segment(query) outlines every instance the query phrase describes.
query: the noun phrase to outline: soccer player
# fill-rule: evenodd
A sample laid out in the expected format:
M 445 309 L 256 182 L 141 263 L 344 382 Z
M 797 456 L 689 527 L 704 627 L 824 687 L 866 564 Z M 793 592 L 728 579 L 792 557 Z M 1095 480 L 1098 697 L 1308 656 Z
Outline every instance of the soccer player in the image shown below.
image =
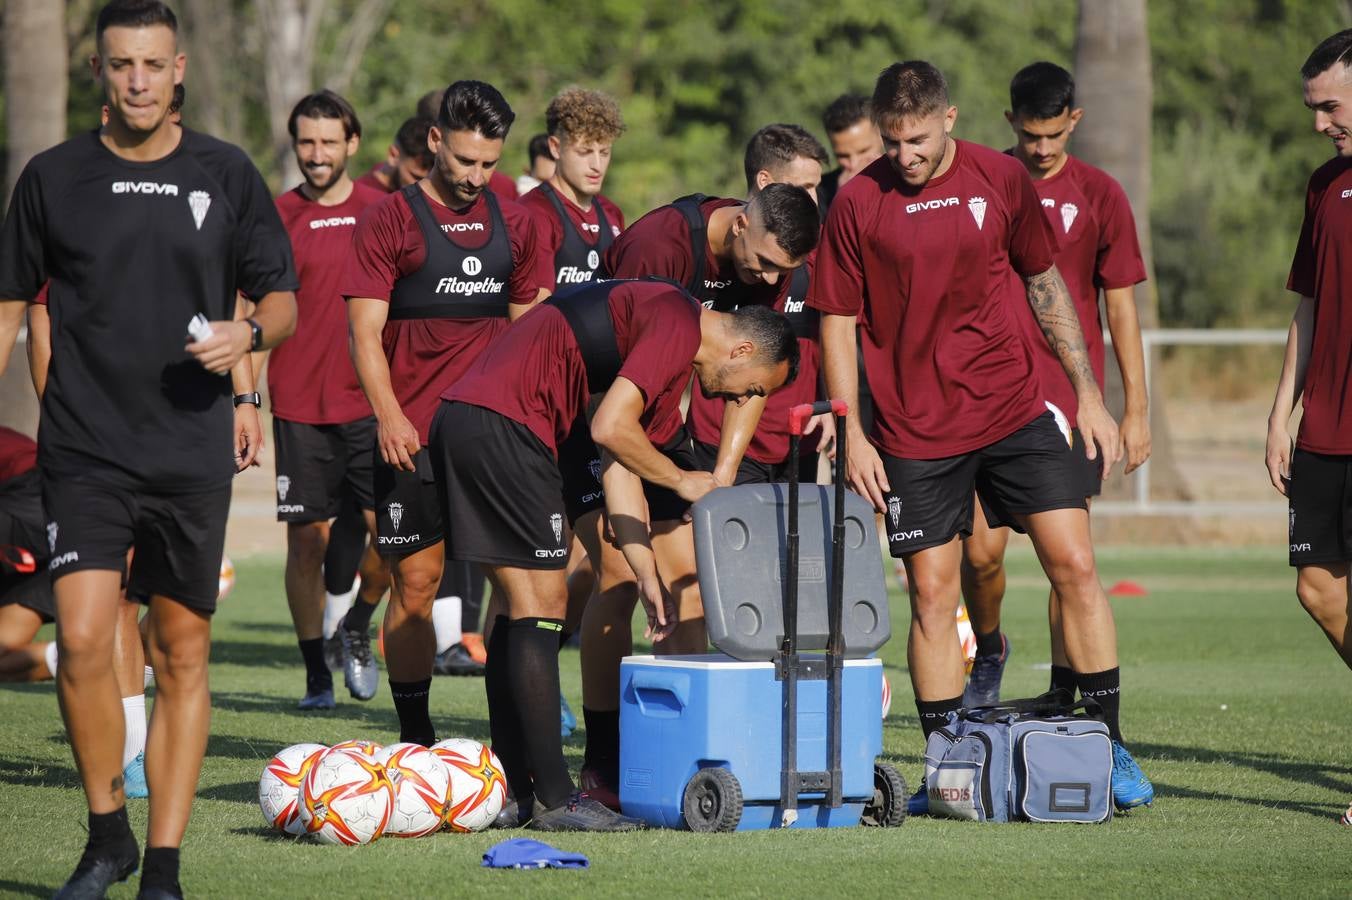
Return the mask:
M 823 115 L 822 123 L 838 167 L 822 176 L 818 197 L 824 218 L 837 193 L 848 181 L 883 154 L 883 143 L 877 127 L 870 115 L 868 98 L 861 95 L 847 93 L 841 95 L 828 106 Z
M 514 180 L 495 167 L 488 175 L 488 187 L 500 200 L 513 201 L 519 199 L 519 193 Z M 436 120 L 441 104 L 445 89 L 435 89 L 425 93 L 419 100 L 416 108 L 418 116 L 432 120 Z
M 506 601 L 506 616 L 491 629 L 486 683 L 494 748 L 501 758 L 522 820 L 541 830 L 629 830 L 639 823 L 613 812 L 585 793 L 575 793 L 562 754 L 558 726 L 558 650 L 566 603 L 564 569 L 569 539 L 564 520 L 570 475 L 559 468 L 559 448 L 595 395 L 600 399 L 590 419 L 590 435 L 604 451 L 602 476 L 608 514 L 616 541 L 637 578 L 648 621 L 648 634 L 661 643 L 677 624 L 675 606 L 655 567 L 641 482 L 658 483 L 690 503 L 718 485 L 711 473 L 682 469 L 658 449 L 680 426 L 680 400 L 693 368 L 702 391 L 737 401 L 767 394 L 793 378 L 798 346 L 784 318 L 764 308 L 745 308 L 729 315 L 702 309 L 682 288 L 664 281 L 642 279 L 592 283 L 558 294 L 491 344 L 460 382 L 447 391 L 433 426 L 433 458 L 446 511 L 451 555 L 481 562 Z
M 519 196 L 523 196 L 543 182 L 548 181 L 554 174 L 556 166 L 554 157 L 551 155 L 547 132 L 533 135 L 528 144 L 528 164 L 521 175 L 517 177 L 515 183 Z
M 361 125 L 351 105 L 338 94 L 325 90 L 303 97 L 293 109 L 287 123 L 303 183 L 277 198 L 276 207 L 290 238 L 299 280 L 297 336 L 270 353 L 268 370 L 276 459 L 277 520 L 287 523 L 286 594 L 306 673 L 306 693 L 297 705 L 302 711 L 334 708 L 333 680 L 324 656 L 323 618 L 325 595 L 322 570 L 331 520 L 343 511 L 344 487 L 362 513 L 368 532 L 375 533 L 371 451 L 376 439 L 376 422 L 356 375 L 347 346 L 347 319 L 340 288 L 358 218 L 386 194 L 353 182 L 346 170 L 347 160 L 359 149 Z M 347 689 L 359 701 L 374 697 L 379 675 L 368 637 L 371 605 L 360 603 L 353 628 L 341 627 Z
M 55 621 L 55 611 L 46 564 L 49 558 L 41 500 L 41 484 L 37 469 L 37 446 L 30 438 L 12 429 L 0 427 L 0 681 L 35 681 L 55 677 L 56 642 L 33 642 L 41 625 Z
M 158 685 L 145 756 L 151 815 L 140 891 L 147 896 L 180 896 L 177 860 L 206 746 L 210 705 L 206 668 L 233 474 L 253 462 L 262 439 L 248 351 L 272 347 L 294 329 L 296 281 L 288 242 L 261 176 L 240 149 L 181 127 L 169 118 L 175 84 L 183 80 L 186 59 L 177 46 L 177 21 L 159 0 L 113 0 L 98 15 L 92 68 L 109 106 L 108 123 L 34 157 L 18 180 L 0 238 L 0 363 L 6 365 L 26 303 L 50 277 L 53 352 L 38 448 L 58 622 L 58 696 L 90 811 L 86 851 L 59 896 L 95 897 L 136 870 L 140 851 L 127 821 L 121 760 L 124 724 L 113 663 L 114 624 L 127 551 L 136 544 L 126 592 L 149 603 L 149 653 Z M 260 299 L 253 320 L 238 319 L 237 290 Z M 211 335 L 184 336 L 197 315 L 205 316 Z
M 1344 267 L 1352 258 L 1350 199 L 1352 195 L 1352 32 L 1351 28 L 1332 35 L 1317 46 L 1302 66 L 1305 105 L 1314 112 L 1313 129 L 1331 140 L 1334 157 L 1315 171 L 1308 182 L 1304 218 L 1286 288 L 1300 296 L 1289 331 L 1285 356 L 1268 425 L 1266 464 L 1273 487 L 1290 500 L 1289 562 L 1297 571 L 1296 593 L 1300 603 L 1322 630 L 1344 663 L 1352 668 L 1352 646 L 1347 638 L 1352 595 L 1349 591 L 1349 564 L 1352 560 L 1352 523 L 1345 486 L 1352 459 L 1352 426 L 1347 415 L 1352 360 L 1347 351 L 1352 339 L 1352 305 L 1346 297 Z M 1298 397 L 1303 411 L 1297 436 L 1293 442 L 1288 424 Z M 1351 806 L 1341 822 L 1352 825 Z
M 1016 138 L 1010 153 L 1025 166 L 1060 247 L 1053 257 L 1074 302 L 1097 384 L 1103 390 L 1105 349 L 1099 306 L 1100 290 L 1125 391 L 1125 412 L 1119 430 L 1127 474 L 1135 470 L 1150 454 L 1150 433 L 1143 349 L 1132 287 L 1147 277 L 1126 193 L 1111 176 L 1067 153 L 1067 144 L 1084 111 L 1074 105 L 1074 80 L 1069 72 L 1051 62 L 1037 62 L 1017 72 L 1010 85 L 1011 110 L 1005 113 Z M 998 626 L 1006 579 L 1003 564 L 1009 530 L 989 527 L 979 503 L 975 506 L 973 534 L 963 542 L 962 591 L 977 641 L 977 652 L 963 700 L 968 707 L 996 702 L 1010 645 Z M 1071 427 L 1074 460 L 1087 499 L 1102 492 L 1102 459 L 1088 460 L 1078 428 L 1076 394 L 1033 317 L 1019 317 L 1032 350 L 1046 400 L 1063 413 Z M 1058 598 L 1054 591 L 1049 598 L 1052 656 L 1051 687 L 1075 691 L 1077 681 L 1065 655 Z
M 1052 260 L 1057 243 L 1026 170 L 1015 158 L 950 136 L 957 116 L 941 72 L 925 61 L 893 63 L 877 79 L 871 106 L 887 151 L 851 181 L 832 204 L 808 303 L 822 311 L 822 342 L 828 392 L 850 403 L 847 472 L 853 486 L 887 516 L 891 554 L 906 563 L 912 610 L 907 657 L 920 720 L 926 738 L 962 705 L 963 667 L 956 630 L 962 538 L 971 534 L 974 493 L 987 505 L 989 522 L 1027 531 L 1059 599 L 1067 655 L 1082 693 L 1100 697 L 1114 748 L 1114 800 L 1120 808 L 1148 803 L 1154 792 L 1121 740 L 1115 624 L 1095 566 L 1084 493 L 1073 456 L 1082 452 L 1109 470 L 1120 454 L 1117 427 L 1104 408 L 1072 300 Z M 1049 408 L 1018 319 L 1026 302 L 1075 388 L 1084 449 L 1071 449 L 1069 428 Z M 854 413 L 857 318 L 863 321 L 863 353 L 876 404 L 871 443 Z M 924 787 L 912 803 L 917 812 L 928 808 Z
M 394 141 L 388 148 L 387 159 L 356 179 L 355 183 L 387 193 L 395 192 L 426 177 L 432 166 L 432 154 L 428 147 L 428 133 L 433 124 L 433 117 L 415 117 L 404 121 L 397 132 Z
M 353 357 L 359 379 L 378 421 L 374 481 L 378 549 L 392 561 L 393 589 L 383 622 L 389 684 L 400 723 L 401 740 L 428 745 L 436 742 L 427 704 L 436 642 L 430 609 L 443 573 L 443 527 L 433 472 L 425 447 L 440 393 L 461 377 L 475 357 L 516 318 L 549 293 L 551 274 L 539 261 L 531 216 L 515 202 L 502 201 L 486 188 L 489 174 L 496 166 L 515 114 L 500 93 L 486 82 L 458 81 L 445 91 L 440 112 L 428 138 L 435 160 L 427 177 L 394 193 L 369 210 L 356 226 L 353 258 L 341 293 L 347 298 Z
M 815 201 L 804 188 L 773 183 L 748 200 L 691 195 L 647 214 L 623 232 L 603 257 L 602 270 L 612 277 L 658 276 L 681 284 L 707 307 L 723 311 L 743 305 L 773 306 L 788 280 L 816 245 L 821 226 Z M 619 660 L 630 651 L 632 610 L 638 593 L 628 572 L 613 577 L 602 565 L 602 594 L 587 606 L 583 620 L 583 695 L 588 737 L 581 785 L 603 800 L 618 805 Z M 662 580 L 672 592 L 679 613 L 673 633 L 658 646 L 659 653 L 704 653 L 707 643 L 695 565 L 692 527 L 682 519 L 691 504 L 671 490 L 649 482 L 645 487 L 653 546 Z M 722 483 L 731 485 L 743 450 L 754 432 L 765 402 L 761 396 L 730 408 L 719 438 L 739 442 L 740 449 L 729 459 Z M 673 422 L 660 449 L 681 469 L 701 468 L 688 430 L 679 422 Z

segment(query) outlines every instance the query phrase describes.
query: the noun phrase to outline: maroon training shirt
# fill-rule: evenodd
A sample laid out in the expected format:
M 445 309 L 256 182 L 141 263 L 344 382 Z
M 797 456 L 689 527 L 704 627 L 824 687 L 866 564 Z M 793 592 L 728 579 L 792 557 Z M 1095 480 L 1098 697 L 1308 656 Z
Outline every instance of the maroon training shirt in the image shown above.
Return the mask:
M 885 155 L 848 182 L 831 204 L 808 304 L 827 314 L 860 316 L 865 367 L 875 403 L 874 439 L 886 453 L 901 458 L 936 459 L 965 453 L 1000 441 L 1046 410 L 1020 317 L 1030 316 L 1023 279 L 1051 269 L 1057 244 L 1027 173 L 1017 159 L 959 139 L 950 169 L 918 190 L 904 184 Z
M 348 423 L 371 415 L 371 408 L 359 384 L 349 350 L 347 313 L 341 290 L 344 273 L 353 251 L 352 242 L 358 219 L 368 207 L 383 200 L 385 194 L 356 183 L 349 197 L 341 204 L 327 207 L 307 198 L 298 187 L 277 198 L 276 205 L 291 242 L 300 284 L 297 294 L 298 321 L 295 335 L 271 351 L 268 364 L 268 382 L 273 415 L 286 420 L 315 425 Z
M 35 468 L 37 463 L 37 445 L 31 438 L 10 428 L 0 426 L 0 483 L 17 477 Z
M 516 201 L 519 195 L 513 179 L 495 170 L 490 175 L 489 187 L 500 200 Z M 386 186 L 376 177 L 376 173 L 382 169 L 384 163 L 378 163 L 354 181 L 358 183 L 385 193 L 395 193 L 400 187 L 392 182 L 390 186 Z
M 626 228 L 623 213 L 612 201 L 602 195 L 596 195 L 589 210 L 584 211 L 560 192 L 556 192 L 573 226 L 588 245 L 595 245 L 599 239 L 598 205 L 602 207 L 614 239 Z M 519 202 L 531 212 L 537 221 L 539 250 L 552 260 L 563 243 L 564 231 L 553 206 L 538 186 L 519 197 Z
M 1289 290 L 1314 299 L 1314 327 L 1302 398 L 1303 413 L 1296 446 L 1311 452 L 1334 455 L 1352 455 L 1352 390 L 1352 304 L 1345 295 L 1352 275 L 1352 159 L 1334 158 L 1316 170 L 1309 181 L 1304 220 L 1287 285 Z
M 484 407 L 524 425 L 555 453 L 586 406 L 588 398 L 586 367 L 571 328 L 560 311 L 546 303 L 528 313 L 478 357 L 465 376 L 441 395 L 446 399 Z M 636 282 L 615 287 L 608 298 L 622 363 L 619 375 L 639 388 L 645 400 L 640 422 L 650 440 L 659 447 L 673 438 L 679 425 L 680 400 L 700 344 L 700 308 L 674 286 L 652 282 Z
M 1102 389 L 1105 370 L 1105 346 L 1099 304 L 1099 291 L 1130 287 L 1147 279 L 1130 206 L 1122 188 L 1108 173 L 1068 155 L 1062 170 L 1050 178 L 1032 180 L 1045 214 L 1060 245 L 1054 259 L 1074 302 L 1096 379 Z M 1021 319 L 1037 365 L 1045 399 L 1059 407 L 1074 426 L 1079 405 L 1075 391 L 1061 363 L 1030 311 Z
M 442 392 L 460 378 L 478 353 L 509 326 L 507 317 L 467 319 L 392 319 L 384 326 L 383 343 L 396 399 L 426 445 L 432 417 Z M 368 209 L 358 223 L 354 239 L 354 250 L 341 292 L 343 296 L 389 300 L 395 281 L 421 268 L 426 255 L 419 225 L 402 194 L 395 192 Z M 511 303 L 526 305 L 534 302 L 539 290 L 553 284 L 549 260 L 537 254 L 534 225 L 528 212 L 512 201 L 501 201 L 500 207 L 510 240 L 513 268 L 508 287 Z M 451 210 L 424 192 L 432 215 L 455 244 L 467 250 L 482 248 L 490 242 L 491 217 L 482 194 L 462 214 Z

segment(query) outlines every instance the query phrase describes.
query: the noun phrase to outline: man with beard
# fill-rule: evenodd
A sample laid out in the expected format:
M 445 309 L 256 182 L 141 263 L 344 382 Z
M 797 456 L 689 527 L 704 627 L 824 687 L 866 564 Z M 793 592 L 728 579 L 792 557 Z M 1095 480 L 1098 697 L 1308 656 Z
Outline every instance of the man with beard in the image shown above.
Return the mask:
M 389 146 L 386 159 L 355 180 L 359 184 L 386 193 L 395 192 L 425 177 L 432 166 L 432 153 L 428 148 L 427 135 L 433 123 L 433 118 L 420 116 L 405 120 L 397 131 L 394 142 Z
M 297 337 L 270 353 L 268 373 L 276 457 L 277 517 L 287 525 L 286 595 L 306 671 L 306 690 L 297 707 L 303 710 L 334 708 L 333 680 L 323 653 L 324 563 L 330 521 L 344 509 L 345 487 L 362 513 L 368 532 L 375 532 L 371 453 L 377 424 L 356 375 L 347 346 L 347 319 L 340 288 L 358 219 L 367 208 L 385 198 L 383 193 L 352 181 L 345 166 L 360 145 L 361 125 L 349 102 L 327 89 L 305 97 L 295 106 L 287 123 L 303 183 L 277 198 L 276 206 L 290 238 L 299 281 Z M 350 694 L 360 701 L 374 697 L 378 675 L 366 626 L 372 606 L 359 601 L 354 626 L 339 628 L 345 648 L 345 677 Z
M 390 686 L 400 723 L 400 740 L 428 745 L 436 741 L 427 703 L 437 643 L 430 611 L 443 573 L 443 527 L 434 474 L 425 447 L 440 394 L 460 378 L 477 355 L 515 319 L 550 292 L 552 275 L 536 253 L 535 231 L 528 212 L 512 201 L 501 201 L 486 188 L 515 115 L 496 88 L 478 81 L 459 81 L 447 88 L 437 120 L 428 135 L 435 159 L 429 176 L 383 199 L 358 222 L 352 259 L 344 284 L 356 371 L 378 422 L 374 480 L 378 549 L 392 561 L 393 591 L 383 625 Z M 345 620 L 349 628 L 360 606 L 355 605 Z

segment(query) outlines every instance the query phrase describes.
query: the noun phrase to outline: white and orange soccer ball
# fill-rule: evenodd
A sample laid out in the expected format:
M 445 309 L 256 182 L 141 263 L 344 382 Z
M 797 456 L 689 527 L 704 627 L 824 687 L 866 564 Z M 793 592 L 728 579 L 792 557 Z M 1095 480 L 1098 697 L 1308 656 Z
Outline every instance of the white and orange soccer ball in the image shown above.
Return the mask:
M 383 746 L 377 743 L 360 739 L 350 739 L 332 745 L 329 749 L 334 750 L 351 750 L 368 757 L 377 758 L 382 754 Z
M 959 605 L 956 616 L 958 635 L 965 663 L 965 672 L 970 674 L 976 654 L 977 646 L 976 636 L 969 619 L 965 605 Z
M 385 747 L 379 757 L 395 789 L 396 800 L 384 833 L 394 837 L 420 837 L 440 830 L 445 822 L 451 799 L 451 773 L 446 761 L 427 748 L 413 743 L 396 743 Z
M 265 766 L 259 782 L 259 805 L 265 819 L 273 828 L 294 836 L 300 835 L 303 831 L 299 821 L 299 787 L 316 758 L 328 749 L 322 745 L 314 743 L 300 743 L 288 747 L 278 752 Z
M 232 562 L 228 556 L 222 555 L 218 585 L 218 601 L 223 600 L 229 595 L 235 585 L 236 577 L 235 569 Z
M 465 833 L 482 831 L 492 823 L 506 802 L 507 786 L 501 763 L 491 750 L 479 742 L 467 739 L 448 739 L 435 744 L 431 749 L 446 763 L 451 776 L 451 804 L 447 817 L 447 827 L 452 831 Z
M 301 783 L 299 817 L 305 834 L 312 835 L 324 843 L 348 845 L 368 844 L 376 840 L 383 834 L 395 806 L 396 794 L 388 774 L 378 759 L 351 750 L 329 749 L 315 760 Z

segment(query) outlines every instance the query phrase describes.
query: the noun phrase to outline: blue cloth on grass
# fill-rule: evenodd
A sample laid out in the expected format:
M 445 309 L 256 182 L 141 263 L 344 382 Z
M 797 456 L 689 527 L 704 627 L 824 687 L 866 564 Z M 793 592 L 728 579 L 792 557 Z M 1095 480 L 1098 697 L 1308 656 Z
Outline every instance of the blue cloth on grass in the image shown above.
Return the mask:
M 483 857 L 482 866 L 496 868 L 534 869 L 549 868 L 589 868 L 589 860 L 585 855 L 561 851 L 547 844 L 527 838 L 515 838 L 500 842 L 487 850 Z

